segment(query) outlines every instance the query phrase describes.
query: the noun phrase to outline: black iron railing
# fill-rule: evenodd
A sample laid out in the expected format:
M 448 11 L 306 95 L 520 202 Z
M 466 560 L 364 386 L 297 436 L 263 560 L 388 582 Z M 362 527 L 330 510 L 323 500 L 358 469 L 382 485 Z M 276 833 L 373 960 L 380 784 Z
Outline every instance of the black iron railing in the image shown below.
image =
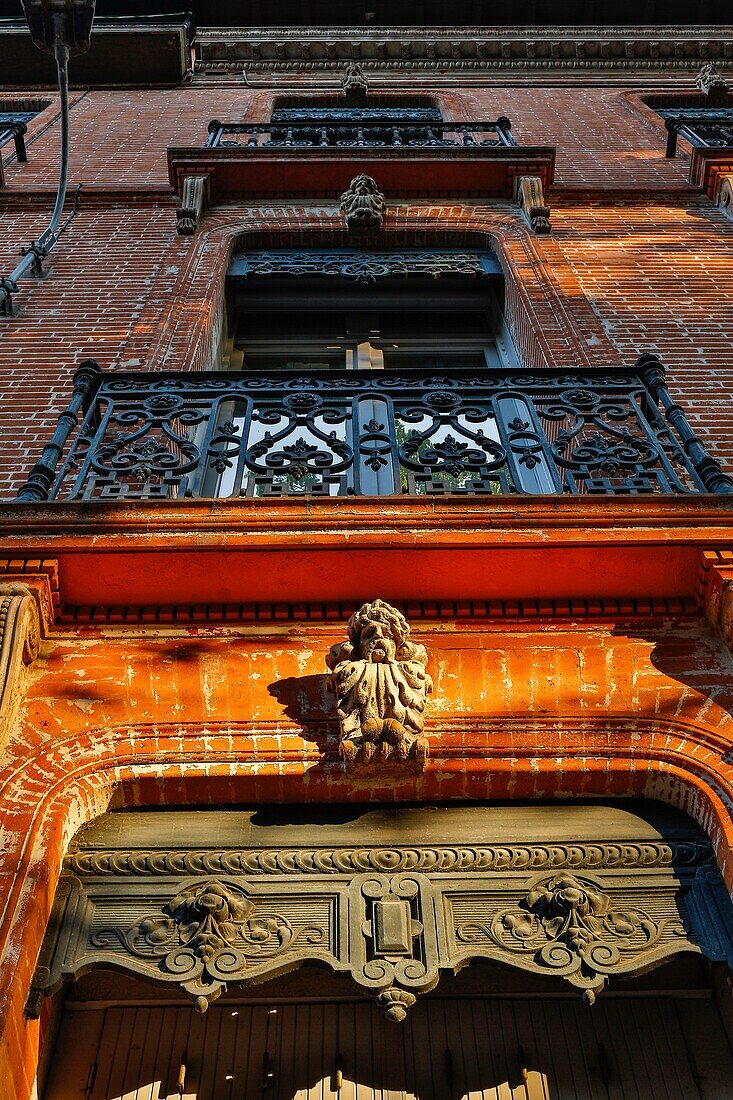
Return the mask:
M 396 122 L 392 119 L 361 121 L 337 121 L 324 117 L 309 120 L 303 123 L 225 123 L 215 120 L 209 123 L 209 137 L 206 143 L 207 148 L 238 147 L 257 148 L 262 146 L 288 148 L 348 147 L 512 147 L 517 145 L 511 133 L 511 121 L 504 117 L 492 122 L 446 122 L 412 123 Z
M 71 403 L 61 415 L 55 434 L 18 495 L 19 500 L 123 498 L 428 495 L 533 493 L 552 494 L 731 493 L 733 481 L 706 452 L 666 389 L 663 368 L 653 356 L 642 356 L 633 369 L 573 372 L 552 370 L 498 373 L 455 370 L 437 377 L 418 370 L 396 371 L 287 373 L 102 373 L 94 361 L 85 361 L 77 371 Z
M 27 153 L 25 143 L 25 135 L 27 131 L 27 126 L 25 122 L 21 121 L 13 121 L 11 122 L 0 122 L 0 148 L 2 148 L 12 140 L 14 142 L 16 157 L 18 161 L 23 163 L 27 162 Z
M 694 109 L 662 110 L 658 113 L 664 118 L 667 131 L 666 157 L 671 158 L 676 155 L 678 138 L 681 137 L 694 147 L 705 148 L 733 148 L 733 108 L 708 109 Z

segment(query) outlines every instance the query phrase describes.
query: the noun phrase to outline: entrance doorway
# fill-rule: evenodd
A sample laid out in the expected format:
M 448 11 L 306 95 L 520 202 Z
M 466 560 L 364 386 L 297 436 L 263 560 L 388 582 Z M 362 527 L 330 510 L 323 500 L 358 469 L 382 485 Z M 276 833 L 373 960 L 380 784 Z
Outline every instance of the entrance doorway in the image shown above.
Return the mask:
M 590 1008 L 574 998 L 425 998 L 397 1028 L 365 1002 L 227 1004 L 213 1005 L 203 1017 L 187 1006 L 139 1005 L 67 1010 L 63 1019 L 53 1069 L 43 1100 L 344 1100 L 699 1100 L 730 1100 L 733 1058 L 715 1002 L 708 997 L 643 996 L 607 998 Z

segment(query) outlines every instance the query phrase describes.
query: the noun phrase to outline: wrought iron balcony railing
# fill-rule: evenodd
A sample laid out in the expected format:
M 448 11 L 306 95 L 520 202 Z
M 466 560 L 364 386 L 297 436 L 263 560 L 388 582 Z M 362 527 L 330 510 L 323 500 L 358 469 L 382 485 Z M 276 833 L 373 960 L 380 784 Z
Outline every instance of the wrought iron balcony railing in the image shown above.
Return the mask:
M 642 355 L 633 369 L 579 372 L 542 370 L 501 373 L 454 370 L 437 377 L 415 369 L 399 371 L 284 373 L 103 373 L 91 359 L 77 369 L 71 402 L 60 418 L 55 434 L 18 495 L 19 500 L 126 498 L 427 495 L 506 494 L 733 493 L 733 481 L 706 451 L 666 389 L 663 370 L 657 358 Z
M 676 156 L 678 138 L 682 137 L 694 148 L 733 148 L 733 108 L 680 108 L 659 110 L 659 114 L 664 118 L 667 132 L 666 158 L 672 158 Z
M 306 122 L 252 123 L 223 123 L 215 119 L 209 123 L 209 137 L 206 143 L 207 148 L 235 147 L 258 148 L 265 146 L 281 148 L 366 147 L 372 148 L 405 147 L 515 147 L 517 143 L 511 133 L 511 121 L 504 116 L 493 122 L 397 122 L 388 117 L 366 121 L 335 121 L 324 112 L 323 118 L 309 118 Z

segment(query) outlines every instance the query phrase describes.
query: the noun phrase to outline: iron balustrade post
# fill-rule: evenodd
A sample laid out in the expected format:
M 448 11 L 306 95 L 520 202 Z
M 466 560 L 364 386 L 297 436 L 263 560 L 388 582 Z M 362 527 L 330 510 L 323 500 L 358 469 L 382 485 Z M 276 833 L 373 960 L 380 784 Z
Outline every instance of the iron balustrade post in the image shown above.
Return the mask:
M 27 124 L 21 121 L 15 121 L 6 126 L 0 134 L 0 148 L 12 140 L 14 141 L 16 157 L 19 163 L 27 163 L 27 154 L 24 137 L 27 130 Z
M 224 124 L 215 119 L 209 122 L 208 127 L 208 132 L 209 136 L 205 144 L 205 148 L 215 148 L 220 144 L 224 127 Z
M 43 502 L 48 500 L 56 475 L 57 465 L 72 432 L 87 413 L 100 385 L 102 374 L 101 369 L 95 360 L 88 359 L 81 362 L 74 376 L 72 397 L 66 409 L 59 415 L 56 428 L 50 441 L 43 450 L 40 460 L 33 466 L 26 481 L 16 495 L 16 500 L 22 502 Z
M 501 143 L 505 146 L 516 146 L 516 142 L 511 132 L 512 123 L 509 118 L 505 116 L 500 116 L 496 122 L 496 131 L 499 137 Z
M 666 120 L 665 125 L 667 132 L 667 140 L 665 153 L 665 157 L 669 159 L 676 156 L 678 132 L 679 125 L 679 121 L 671 118 Z
M 733 494 L 733 479 L 721 469 L 719 462 L 710 455 L 693 430 L 682 408 L 674 402 L 666 386 L 665 370 L 659 359 L 652 354 L 646 353 L 637 360 L 636 366 L 648 391 L 655 401 L 664 411 L 665 419 L 673 427 L 692 466 L 707 490 L 712 493 L 721 494 Z

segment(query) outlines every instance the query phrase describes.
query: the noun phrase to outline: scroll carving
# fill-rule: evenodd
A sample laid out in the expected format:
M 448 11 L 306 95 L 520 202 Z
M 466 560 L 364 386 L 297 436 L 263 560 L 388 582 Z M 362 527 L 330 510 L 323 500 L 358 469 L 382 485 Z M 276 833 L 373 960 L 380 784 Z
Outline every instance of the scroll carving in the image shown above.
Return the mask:
M 345 219 L 347 230 L 353 233 L 376 233 L 381 229 L 385 211 L 385 197 L 379 190 L 375 180 L 366 174 L 362 174 L 352 179 L 347 190 L 341 195 L 340 210 Z
M 182 235 L 194 235 L 200 223 L 207 197 L 208 183 L 208 176 L 187 176 L 183 181 L 181 206 L 177 209 L 177 234 Z
M 24 667 L 29 666 L 37 658 L 40 641 L 40 619 L 36 601 L 29 587 L 20 583 L 0 583 L 0 743 L 2 745 L 17 698 Z
M 551 233 L 550 208 L 545 203 L 541 178 L 537 176 L 522 176 L 517 179 L 515 186 L 515 200 L 519 203 L 523 216 L 534 233 L 539 234 Z
M 594 882 L 567 874 L 558 874 L 539 880 L 517 907 L 499 910 L 489 923 L 470 922 L 456 928 L 457 939 L 466 944 L 485 937 L 509 953 L 531 955 L 537 972 L 554 973 L 581 989 L 587 1003 L 592 1004 L 614 970 L 624 971 L 624 961 L 633 958 L 638 966 L 638 957 L 647 954 L 660 944 L 663 933 L 685 936 L 685 929 L 680 921 L 664 919 L 656 920 L 644 909 L 618 905 Z
M 403 763 L 410 760 L 423 765 L 428 753 L 427 741 L 421 736 L 427 694 L 432 691 L 432 681 L 426 670 L 428 657 L 425 648 L 410 641 L 410 628 L 404 616 L 395 608 L 380 599 L 364 605 L 351 616 L 348 625 L 348 641 L 333 646 L 325 661 L 331 670 L 340 726 L 340 755 L 345 763 L 395 760 Z
M 259 912 L 255 904 L 241 888 L 214 878 L 182 888 L 163 908 L 163 915 L 148 915 L 128 929 L 101 929 L 90 935 L 92 946 L 102 949 L 109 948 L 114 940 L 118 940 L 130 955 L 148 961 L 157 961 L 161 970 L 175 976 L 184 988 L 195 997 L 197 1009 L 201 1012 L 226 989 L 227 980 L 243 977 L 245 971 L 287 952 L 298 942 L 313 945 L 326 941 L 326 929 L 319 927 L 296 928 L 280 913 Z

